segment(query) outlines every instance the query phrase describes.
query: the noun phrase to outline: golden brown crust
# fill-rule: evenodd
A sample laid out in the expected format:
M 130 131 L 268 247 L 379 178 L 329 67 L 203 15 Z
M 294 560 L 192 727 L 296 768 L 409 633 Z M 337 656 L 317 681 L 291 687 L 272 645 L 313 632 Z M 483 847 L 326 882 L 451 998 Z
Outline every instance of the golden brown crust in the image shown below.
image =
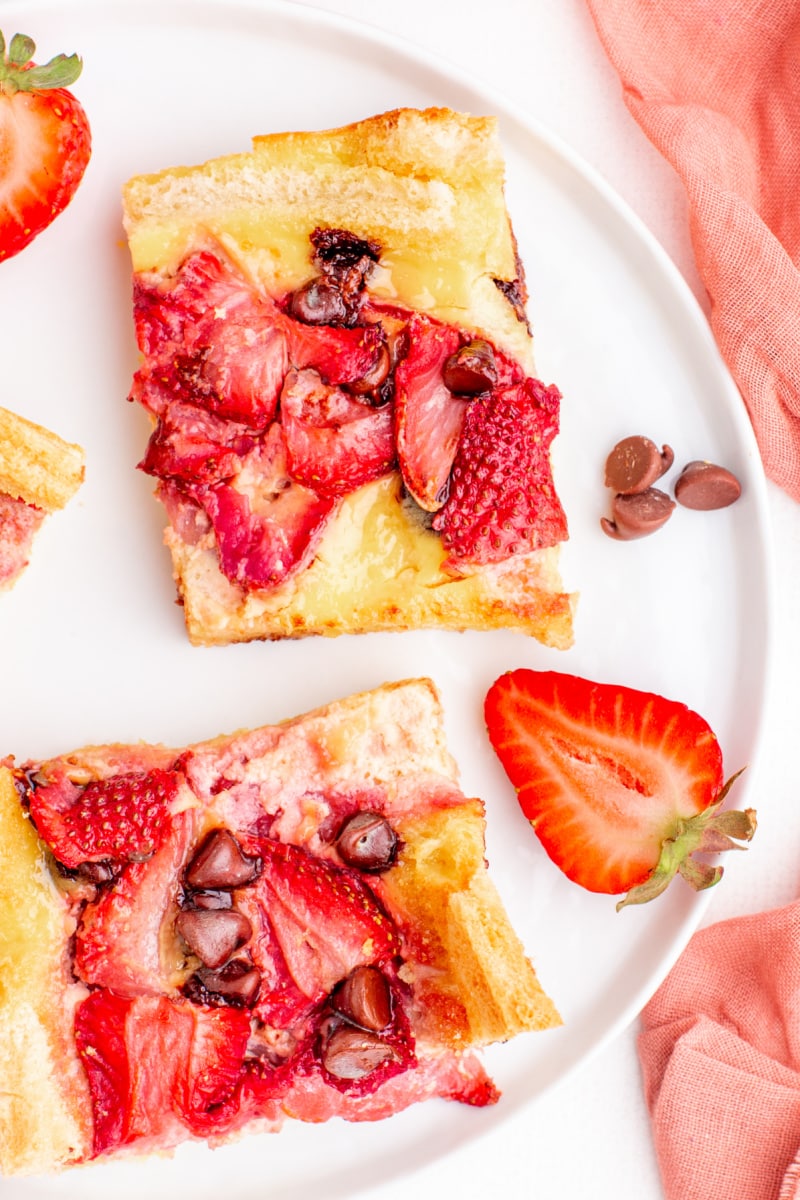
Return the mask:
M 67 981 L 65 958 L 69 932 L 65 925 L 65 908 L 49 874 L 43 849 L 29 821 L 24 817 L 11 772 L 0 766 L 0 1026 L 0 1167 L 5 1174 L 30 1174 L 68 1164 L 86 1152 L 91 1137 L 86 1086 L 70 1034 L 71 988 Z
M 135 271 L 169 277 L 189 251 L 219 246 L 260 288 L 282 296 L 314 275 L 309 238 L 315 227 L 340 227 L 381 245 L 381 258 L 369 281 L 369 292 L 480 333 L 513 355 L 529 373 L 534 367 L 529 327 L 496 281 L 512 285 L 521 271 L 504 197 L 504 163 L 495 119 L 432 108 L 394 110 L 338 129 L 255 137 L 252 151 L 132 179 L 124 188 L 124 218 Z M 203 644 L 428 627 L 455 629 L 515 629 L 561 649 L 571 645 L 574 598 L 563 591 L 555 551 L 539 551 L 475 570 L 462 580 L 444 571 L 441 539 L 412 519 L 400 501 L 402 482 L 396 473 L 347 497 L 325 530 L 311 566 L 276 589 L 244 592 L 220 572 L 213 537 L 190 543 L 173 524 L 164 533 L 191 641 Z M 376 526 L 381 528 L 380 550 L 374 549 Z
M 488 875 L 484 855 L 484 814 L 481 802 L 466 798 L 457 786 L 457 767 L 446 745 L 441 704 L 433 682 L 414 678 L 356 694 L 281 724 L 214 738 L 186 749 L 198 799 L 204 792 L 198 783 L 242 772 L 250 784 L 280 791 L 281 834 L 314 852 L 323 845 L 316 830 L 325 819 L 325 795 L 348 794 L 352 788 L 382 788 L 402 847 L 395 865 L 370 881 L 405 937 L 402 978 L 414 988 L 412 1019 L 419 1050 L 436 1055 L 443 1047 L 461 1051 L 560 1023 L 555 1007 L 543 991 Z M 0 768 L 0 1027 L 0 1164 L 6 1173 L 47 1170 L 68 1163 L 90 1146 L 90 1103 L 68 1029 L 75 986 L 67 983 L 66 955 L 70 932 L 64 921 L 65 907 L 45 864 L 45 854 L 20 805 L 11 772 Z M 181 752 L 161 746 L 89 746 L 35 765 L 41 778 L 65 774 L 79 783 L 131 770 L 170 765 Z M 319 797 L 311 827 L 307 803 L 292 805 L 285 796 Z M 223 792 L 209 786 L 208 804 L 226 803 Z
M 77 490 L 84 478 L 84 452 L 80 446 L 65 441 L 55 433 L 4 408 L 0 408 L 0 491 L 51 513 L 65 506 Z

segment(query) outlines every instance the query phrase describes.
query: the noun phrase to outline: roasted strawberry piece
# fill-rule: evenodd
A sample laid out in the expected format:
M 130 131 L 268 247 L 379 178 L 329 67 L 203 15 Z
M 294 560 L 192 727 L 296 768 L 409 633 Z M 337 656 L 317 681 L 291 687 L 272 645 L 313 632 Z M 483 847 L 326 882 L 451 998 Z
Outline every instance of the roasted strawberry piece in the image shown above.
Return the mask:
M 204 1009 L 185 1001 L 173 1001 L 165 997 L 124 997 L 98 988 L 79 1005 L 74 1022 L 77 1047 L 87 1073 L 94 1111 L 94 1156 L 141 1139 L 138 1149 L 165 1149 L 181 1138 L 175 1127 L 177 1117 L 190 1132 L 203 1137 L 228 1128 L 238 1109 L 238 1091 L 249 1032 L 249 1016 L 235 1009 Z
M 288 347 L 288 357 L 292 366 L 298 369 L 313 368 L 325 383 L 336 385 L 356 385 L 374 372 L 385 351 L 385 341 L 379 328 L 375 326 L 349 328 L 325 325 L 313 327 L 288 319 L 284 325 Z
M 419 505 L 429 511 L 436 511 L 442 503 L 469 401 L 453 395 L 443 380 L 443 365 L 461 346 L 461 336 L 455 328 L 432 321 L 414 313 L 408 321 L 408 353 L 398 364 L 395 373 L 395 433 L 399 464 L 405 485 Z
M 490 740 L 518 794 L 519 802 L 549 856 L 570 879 L 591 891 L 612 894 L 629 893 L 617 906 L 644 902 L 660 894 L 678 872 L 697 890 L 718 882 L 723 868 L 696 861 L 692 854 L 730 849 L 754 836 L 755 813 L 720 810 L 730 784 L 723 786 L 723 761 L 719 744 L 707 721 L 684 705 L 653 694 L 615 685 L 601 684 L 567 674 L 520 669 L 501 676 L 490 688 L 484 707 Z
M 315 370 L 289 371 L 281 397 L 281 421 L 286 441 L 289 467 L 292 477 L 324 497 L 342 496 L 387 473 L 395 463 L 391 411 L 388 407 L 374 409 L 337 388 L 324 384 Z
M 153 855 L 164 839 L 171 824 L 170 804 L 177 794 L 178 778 L 170 771 L 156 769 L 150 772 L 137 772 L 122 774 L 79 786 L 65 777 L 35 787 L 30 796 L 30 812 L 40 836 L 47 842 L 58 861 L 68 868 L 76 868 L 85 862 L 96 862 L 109 859 L 125 862 L 141 861 Z
M 185 353 L 205 332 L 209 323 L 219 315 L 230 318 L 234 314 L 251 310 L 256 302 L 254 289 L 229 261 L 209 251 L 200 251 L 185 259 L 175 276 L 164 281 L 142 274 L 135 276 L 133 301 L 136 336 L 140 351 L 149 356 L 156 356 L 176 350 Z
M 255 436 L 242 425 L 224 421 L 191 404 L 174 402 L 167 406 L 150 439 L 145 456 L 139 466 L 145 473 L 161 478 L 171 478 L 199 484 L 211 484 L 231 478 L 240 471 L 244 457 L 255 447 Z
M 289 472 L 283 432 L 275 422 L 263 440 L 244 458 L 240 472 L 229 482 L 209 488 L 187 488 L 189 494 L 207 513 L 212 523 L 219 551 L 221 569 L 230 580 L 249 588 L 273 587 L 283 582 L 304 565 L 312 553 L 333 509 L 333 502 L 293 480 Z
M 156 852 L 145 861 L 130 863 L 108 887 L 100 891 L 96 900 L 85 905 L 75 937 L 75 972 L 88 985 L 106 987 L 125 994 L 156 993 L 171 988 L 171 978 L 182 958 L 172 927 L 179 891 L 179 873 L 194 836 L 194 811 L 190 809 L 172 819 L 168 835 Z
M 557 430 L 560 395 L 556 387 L 546 387 L 535 379 L 526 379 L 521 383 L 480 396 L 470 402 L 453 467 L 448 500 L 433 519 L 433 528 L 441 533 L 450 568 L 457 570 L 460 563 L 480 565 L 503 561 L 514 553 L 524 553 L 554 545 L 567 538 L 566 519 L 554 487 L 549 458 L 549 446 Z
M 45 64 L 35 65 L 32 61 L 36 46 L 29 37 L 16 33 L 6 50 L 5 40 L 0 33 L 0 159 L 3 163 L 0 178 L 0 262 L 19 253 L 59 215 L 71 201 L 84 175 L 91 154 L 91 135 L 86 113 L 74 95 L 66 89 L 80 76 L 83 64 L 77 55 L 58 55 Z
M 373 894 L 356 872 L 340 868 L 297 847 L 263 838 L 258 844 L 264 870 L 252 889 L 253 897 L 270 922 L 267 939 L 256 934 L 252 946 L 254 961 L 268 970 L 271 942 L 273 936 L 293 982 L 309 1002 L 314 1003 L 329 995 L 336 985 L 360 965 L 385 961 L 400 949 L 399 935 Z M 263 920 L 255 919 L 263 928 Z

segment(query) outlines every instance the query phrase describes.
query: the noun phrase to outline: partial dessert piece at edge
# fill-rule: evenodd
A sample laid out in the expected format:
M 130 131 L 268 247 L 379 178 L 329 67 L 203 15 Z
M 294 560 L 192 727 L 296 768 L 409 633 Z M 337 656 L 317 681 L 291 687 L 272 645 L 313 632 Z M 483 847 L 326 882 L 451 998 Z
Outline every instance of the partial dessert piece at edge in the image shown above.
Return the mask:
M 152 418 L 152 432 L 141 467 L 155 478 L 168 521 L 165 537 L 190 639 L 199 644 L 425 627 L 518 630 L 557 648 L 571 645 L 573 598 L 562 589 L 557 556 L 568 530 L 551 471 L 550 446 L 559 424 L 560 392 L 533 376 L 532 341 L 525 311 L 526 284 L 504 198 L 505 167 L 495 119 L 439 109 L 400 109 L 333 130 L 256 137 L 251 151 L 131 179 L 124 189 L 124 220 L 133 261 L 135 333 L 143 357 L 130 394 Z
M 0 592 L 13 586 L 29 562 L 35 535 L 47 515 L 65 506 L 84 480 L 84 451 L 80 446 L 66 442 L 55 433 L 4 408 L 0 408 Z
M 191 1138 L 218 1144 L 243 1132 L 276 1131 L 286 1119 L 373 1121 L 435 1096 L 482 1107 L 499 1099 L 476 1050 L 486 1044 L 561 1023 L 504 911 L 486 869 L 483 804 L 462 794 L 444 737 L 440 702 L 432 681 L 416 678 L 357 694 L 293 720 L 176 750 L 142 744 L 89 747 L 43 762 L 0 765 L 0 1033 L 0 1162 L 6 1173 L 33 1173 L 122 1154 L 162 1153 Z

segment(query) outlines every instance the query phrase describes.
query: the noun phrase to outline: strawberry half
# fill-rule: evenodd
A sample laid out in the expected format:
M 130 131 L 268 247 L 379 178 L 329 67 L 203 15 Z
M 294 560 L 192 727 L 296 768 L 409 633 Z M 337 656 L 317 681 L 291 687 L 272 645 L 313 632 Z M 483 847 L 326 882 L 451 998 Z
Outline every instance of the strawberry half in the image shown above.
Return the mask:
M 53 221 L 71 200 L 83 176 L 91 154 L 91 134 L 86 114 L 78 101 L 66 88 L 80 76 L 82 64 L 77 55 L 59 55 L 39 67 L 31 62 L 36 46 L 29 37 L 16 33 L 7 49 L 0 33 L 0 215 L 0 261 L 16 255 Z
M 548 855 L 570 879 L 594 893 L 627 894 L 617 907 L 648 901 L 662 892 L 678 872 L 697 890 L 716 884 L 723 869 L 693 859 L 695 852 L 720 852 L 752 838 L 756 825 L 754 811 L 720 811 L 735 776 L 724 786 L 722 755 L 716 736 L 703 718 L 683 704 L 627 687 L 595 683 L 572 675 L 521 669 L 502 675 L 489 689 L 484 706 L 489 738 L 518 795 L 519 802 Z
M 504 561 L 512 554 L 525 553 L 557 544 L 567 538 L 566 518 L 554 488 L 548 450 L 558 427 L 560 392 L 532 378 L 477 397 L 468 406 L 453 466 L 448 499 L 433 520 L 433 528 L 441 533 L 449 564 L 457 570 L 460 563 L 485 564 Z

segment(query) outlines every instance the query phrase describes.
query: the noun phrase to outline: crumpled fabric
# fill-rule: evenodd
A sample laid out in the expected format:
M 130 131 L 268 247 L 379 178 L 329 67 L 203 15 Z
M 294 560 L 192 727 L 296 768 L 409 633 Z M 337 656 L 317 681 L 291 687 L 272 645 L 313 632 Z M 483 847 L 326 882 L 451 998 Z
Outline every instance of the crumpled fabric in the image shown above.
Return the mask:
M 663 984 L 642 1012 L 638 1048 L 654 1143 L 666 1200 L 800 1200 L 800 900 L 786 907 L 719 922 L 696 933 Z
M 587 0 L 603 46 L 621 79 L 625 104 L 644 132 L 681 177 L 688 197 L 691 237 L 698 270 L 709 296 L 711 326 L 721 353 L 747 405 L 767 476 L 800 501 L 800 110 L 800 4 L 795 0 Z

